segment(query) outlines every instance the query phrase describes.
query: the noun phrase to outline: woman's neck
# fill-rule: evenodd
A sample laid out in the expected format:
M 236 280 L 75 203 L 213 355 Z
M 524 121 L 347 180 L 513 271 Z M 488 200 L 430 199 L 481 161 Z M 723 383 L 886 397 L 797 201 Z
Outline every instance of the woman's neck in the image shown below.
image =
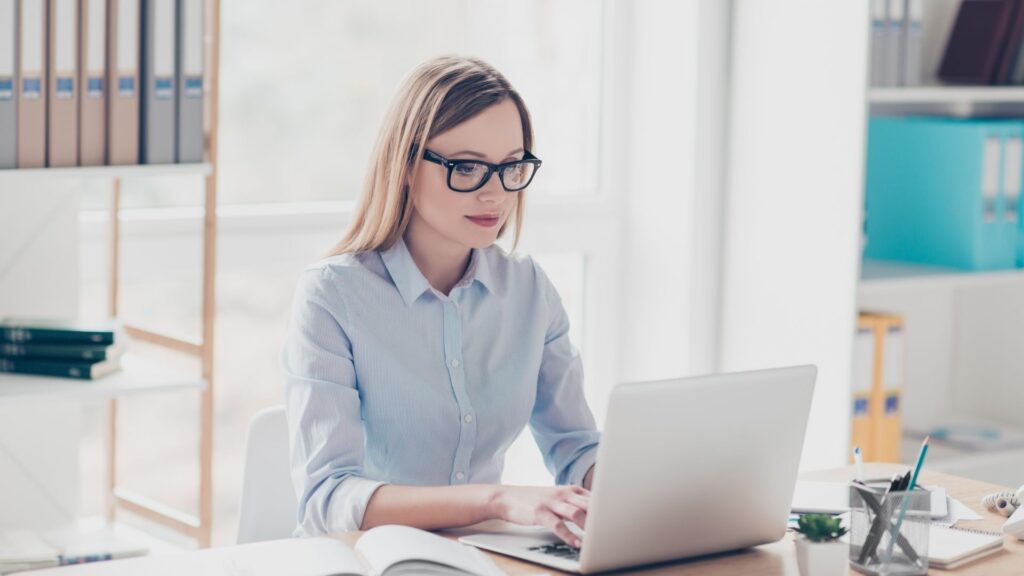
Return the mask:
M 436 233 L 414 217 L 411 221 L 403 237 L 410 255 L 422 274 L 433 288 L 447 296 L 463 276 L 469 264 L 471 250 Z

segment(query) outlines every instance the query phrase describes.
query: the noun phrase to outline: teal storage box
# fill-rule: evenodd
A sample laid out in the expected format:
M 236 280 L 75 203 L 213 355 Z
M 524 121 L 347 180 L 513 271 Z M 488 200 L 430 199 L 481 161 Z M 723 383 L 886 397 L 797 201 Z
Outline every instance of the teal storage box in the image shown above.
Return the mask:
M 869 122 L 866 186 L 866 258 L 899 261 L 972 270 L 987 270 L 1015 268 L 1019 260 L 1024 261 L 1024 245 L 1018 220 L 1022 155 L 1021 139 L 1024 127 L 1020 121 L 995 119 L 903 118 L 875 117 Z

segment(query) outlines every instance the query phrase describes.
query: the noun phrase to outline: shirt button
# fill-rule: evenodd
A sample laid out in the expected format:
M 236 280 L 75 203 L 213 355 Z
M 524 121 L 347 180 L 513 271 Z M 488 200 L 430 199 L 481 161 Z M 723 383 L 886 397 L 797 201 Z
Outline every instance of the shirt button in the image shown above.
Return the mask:
M 450 362 L 450 366 L 454 369 L 456 369 L 459 367 L 459 363 L 458 359 L 452 359 Z
M 471 423 L 473 420 L 473 416 L 470 414 L 466 414 L 464 417 L 464 422 L 469 423 Z
M 460 480 L 464 480 L 465 476 L 466 475 L 462 472 L 458 472 L 456 475 L 456 479 L 462 481 Z

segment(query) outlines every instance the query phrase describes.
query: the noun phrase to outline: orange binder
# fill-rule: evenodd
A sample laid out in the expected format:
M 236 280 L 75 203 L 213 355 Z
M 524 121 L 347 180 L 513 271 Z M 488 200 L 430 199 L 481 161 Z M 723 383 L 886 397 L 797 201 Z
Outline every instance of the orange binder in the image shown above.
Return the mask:
M 48 166 L 57 167 L 78 166 L 78 68 L 78 0 L 49 0 L 49 63 L 47 140 L 48 150 Z
M 904 381 L 904 329 L 902 321 L 898 316 L 889 316 L 883 346 L 882 387 L 880 417 L 876 424 L 876 445 L 878 460 L 886 462 L 899 462 L 902 433 L 902 393 Z
M 17 164 L 19 168 L 38 168 L 46 165 L 46 93 L 43 89 L 46 85 L 47 21 L 47 0 L 20 0 L 19 9 L 19 42 L 17 94 L 18 124 L 17 145 Z
M 861 445 L 864 461 L 899 462 L 902 431 L 901 415 L 902 407 L 904 322 L 900 316 L 892 314 L 861 312 L 858 321 L 858 330 L 871 333 L 871 385 L 867 395 L 867 420 L 859 419 L 855 412 L 853 422 L 853 438 L 867 443 Z M 854 399 L 865 396 L 862 380 L 858 386 L 855 375 Z M 855 365 L 855 374 L 864 370 L 864 366 Z
M 863 456 L 866 460 L 875 454 L 874 425 L 871 415 L 871 399 L 874 380 L 875 346 L 875 337 L 873 329 L 860 323 L 855 337 L 852 361 L 852 403 L 851 426 L 851 447 L 860 447 Z M 850 462 L 853 458 L 851 450 Z
M 107 90 L 105 74 L 106 68 L 106 8 L 107 0 L 81 0 L 81 51 L 79 85 L 79 161 L 82 166 L 102 165 L 106 163 L 106 96 Z
M 107 150 L 108 162 L 113 165 L 138 164 L 139 156 L 139 123 L 140 119 L 139 96 L 140 35 L 141 25 L 140 0 L 110 0 L 108 17 L 107 104 Z

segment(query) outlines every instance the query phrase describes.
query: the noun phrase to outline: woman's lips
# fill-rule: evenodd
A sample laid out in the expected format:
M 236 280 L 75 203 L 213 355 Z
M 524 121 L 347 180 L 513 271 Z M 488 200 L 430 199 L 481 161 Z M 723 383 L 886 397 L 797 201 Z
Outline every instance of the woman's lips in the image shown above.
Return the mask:
M 475 224 L 484 227 L 492 227 L 497 225 L 499 221 L 499 217 L 495 216 L 491 217 L 485 216 L 466 216 L 466 218 Z

